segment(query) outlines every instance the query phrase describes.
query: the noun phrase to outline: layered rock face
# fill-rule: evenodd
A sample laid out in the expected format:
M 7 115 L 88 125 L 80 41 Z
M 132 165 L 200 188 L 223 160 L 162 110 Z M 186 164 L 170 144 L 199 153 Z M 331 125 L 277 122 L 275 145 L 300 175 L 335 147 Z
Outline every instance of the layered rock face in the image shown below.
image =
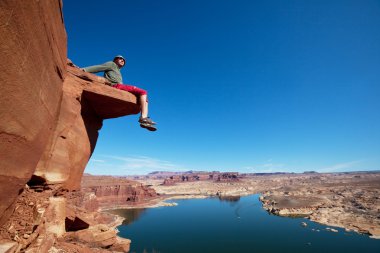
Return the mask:
M 1 87 L 0 92 L 0 225 L 0 249 L 9 252 L 24 250 L 28 252 L 46 252 L 56 243 L 56 239 L 65 237 L 67 231 L 66 219 L 71 221 L 69 228 L 88 229 L 88 233 L 101 241 L 98 245 L 110 248 L 115 247 L 123 251 L 127 250 L 129 243 L 117 239 L 113 230 L 107 233 L 111 237 L 103 238 L 105 230 L 90 227 L 99 223 L 95 212 L 89 213 L 85 219 L 79 213 L 97 209 L 98 205 L 94 195 L 88 194 L 71 199 L 66 198 L 71 190 L 79 190 L 82 175 L 86 165 L 95 147 L 99 131 L 103 120 L 138 113 L 140 109 L 135 96 L 127 92 L 115 89 L 106 85 L 104 79 L 82 71 L 68 61 L 66 49 L 67 42 L 62 13 L 62 2 L 58 0 L 23 1 L 19 0 L 1 0 L 0 5 L 0 56 L 2 70 L 0 74 Z M 71 203 L 85 200 L 84 206 L 79 207 Z M 87 241 L 78 237 L 78 241 Z M 3 243 L 2 238 L 9 240 Z
M 62 17 L 62 5 L 60 1 L 26 1 L 4 0 L 0 2 L 0 64 L 2 71 L 0 71 L 0 157 L 0 226 L 12 211 L 16 198 L 33 173 L 54 129 L 60 107 L 62 96 L 62 84 L 66 74 L 66 65 L 67 51 L 66 34 Z
M 158 196 L 154 189 L 148 187 L 138 182 L 133 181 L 122 178 L 107 176 L 94 176 L 85 174 L 82 179 L 82 191 L 85 192 L 94 193 L 101 207 L 108 208 L 106 207 L 111 207 L 137 204 L 148 200 L 154 198 Z

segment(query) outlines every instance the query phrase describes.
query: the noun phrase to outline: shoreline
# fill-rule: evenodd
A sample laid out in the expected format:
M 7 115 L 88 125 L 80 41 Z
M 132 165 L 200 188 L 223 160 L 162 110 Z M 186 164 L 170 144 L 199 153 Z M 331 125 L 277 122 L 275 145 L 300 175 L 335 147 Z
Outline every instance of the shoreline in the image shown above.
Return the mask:
M 163 207 L 177 206 L 178 204 L 175 202 L 165 202 L 171 200 L 201 199 L 212 198 L 217 198 L 221 196 L 216 195 L 194 194 L 175 194 L 173 195 L 166 195 L 149 201 L 144 203 L 133 205 L 120 205 L 112 207 L 103 207 L 100 211 L 116 216 L 119 222 L 119 224 L 113 227 L 117 230 L 117 227 L 121 225 L 125 218 L 116 214 L 110 212 L 108 211 L 123 209 L 141 209 Z M 380 235 L 370 233 L 369 231 L 363 230 L 358 227 L 355 230 L 355 227 L 344 226 L 343 224 L 332 223 L 330 222 L 325 222 L 321 219 L 313 218 L 311 216 L 315 210 L 318 210 L 318 208 L 313 208 L 314 210 L 310 212 L 305 212 L 305 210 L 301 208 L 299 212 L 292 210 L 293 212 L 282 212 L 278 208 L 276 212 L 266 206 L 263 199 L 264 193 L 245 193 L 247 194 L 235 195 L 230 197 L 242 197 L 249 196 L 257 194 L 259 195 L 259 200 L 262 205 L 261 207 L 269 213 L 282 217 L 303 217 L 313 222 L 326 226 L 331 226 L 341 228 L 348 232 L 352 231 L 359 234 L 367 235 L 373 239 L 380 239 Z M 285 208 L 281 210 L 287 210 Z
M 136 209 L 155 208 L 160 207 L 173 206 L 177 205 L 175 202 L 171 203 L 166 201 L 170 200 L 189 199 L 203 199 L 213 197 L 215 196 L 209 195 L 211 196 L 203 195 L 198 195 L 192 194 L 188 195 L 184 194 L 186 195 L 171 195 L 173 196 L 168 195 L 153 199 L 140 203 L 132 205 L 131 204 L 123 205 L 117 205 L 110 207 L 108 206 L 100 207 L 100 212 L 105 212 L 113 210 L 124 209 Z

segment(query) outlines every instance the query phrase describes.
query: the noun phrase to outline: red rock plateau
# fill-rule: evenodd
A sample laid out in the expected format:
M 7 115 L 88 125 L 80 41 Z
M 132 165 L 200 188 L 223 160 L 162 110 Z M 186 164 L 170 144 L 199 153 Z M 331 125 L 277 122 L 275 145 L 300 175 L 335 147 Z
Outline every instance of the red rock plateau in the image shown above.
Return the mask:
M 236 172 L 224 172 L 222 173 L 218 171 L 209 172 L 203 171 L 189 171 L 185 172 L 152 172 L 145 176 L 136 176 L 132 179 L 163 179 L 163 185 L 173 185 L 177 183 L 191 182 L 200 181 L 227 182 L 235 182 L 239 181 L 239 177 L 242 177 Z
M 73 66 L 67 58 L 67 41 L 62 11 L 62 0 L 23 1 L 19 0 L 1 0 L 0 5 L 0 54 L 2 70 L 0 74 L 1 87 L 0 92 L 0 217 L 0 252 L 116 252 L 128 252 L 130 240 L 118 238 L 114 227 L 119 221 L 107 214 L 96 212 L 99 204 L 94 194 L 79 191 L 84 169 L 94 149 L 104 119 L 114 118 L 138 113 L 140 108 L 134 95 L 107 86 L 103 78 L 84 72 Z

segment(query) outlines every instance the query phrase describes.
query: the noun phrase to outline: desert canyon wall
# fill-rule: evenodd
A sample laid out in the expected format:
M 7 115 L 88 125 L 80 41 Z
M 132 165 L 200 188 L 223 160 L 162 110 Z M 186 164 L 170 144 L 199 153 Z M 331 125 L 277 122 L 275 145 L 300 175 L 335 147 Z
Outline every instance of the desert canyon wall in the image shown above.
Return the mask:
M 94 149 L 103 120 L 138 113 L 139 109 L 136 99 L 132 94 L 115 89 L 106 85 L 104 79 L 82 71 L 71 64 L 67 57 L 67 40 L 62 11 L 62 1 L 57 0 L 24 1 L 20 0 L 2 0 L 0 4 L 0 51 L 1 65 L 0 80 L 1 84 L 0 95 L 0 206 L 0 226 L 4 224 L 13 212 L 17 198 L 24 190 L 26 183 L 30 186 L 41 185 L 59 185 L 63 190 L 79 190 L 84 169 Z
M 86 174 L 82 178 L 81 191 L 88 193 L 93 193 L 96 197 L 98 203 L 100 207 L 105 209 L 109 208 L 122 207 L 128 205 L 130 206 L 136 204 L 154 199 L 158 197 L 158 195 L 153 188 L 148 187 L 139 182 L 134 181 L 119 177 L 105 176 L 94 176 Z
M 0 225 L 12 211 L 15 200 L 26 183 L 31 177 L 54 129 L 61 103 L 63 81 L 66 76 L 67 41 L 62 16 L 62 5 L 60 1 L 0 1 L 0 37 L 1 67 L 0 80 L 1 84 L 0 95 L 0 195 Z

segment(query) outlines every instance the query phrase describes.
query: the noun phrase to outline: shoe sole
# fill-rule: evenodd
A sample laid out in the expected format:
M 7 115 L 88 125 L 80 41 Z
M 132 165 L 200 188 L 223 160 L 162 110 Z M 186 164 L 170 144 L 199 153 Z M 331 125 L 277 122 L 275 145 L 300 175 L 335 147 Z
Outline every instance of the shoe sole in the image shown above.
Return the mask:
M 158 129 L 156 127 L 150 124 L 142 123 L 140 123 L 140 126 L 143 128 L 145 128 L 149 130 L 150 131 L 155 131 Z
M 143 122 L 139 121 L 140 124 L 145 124 L 154 125 L 158 124 L 156 122 L 148 123 L 150 122 L 145 122 L 141 121 Z

